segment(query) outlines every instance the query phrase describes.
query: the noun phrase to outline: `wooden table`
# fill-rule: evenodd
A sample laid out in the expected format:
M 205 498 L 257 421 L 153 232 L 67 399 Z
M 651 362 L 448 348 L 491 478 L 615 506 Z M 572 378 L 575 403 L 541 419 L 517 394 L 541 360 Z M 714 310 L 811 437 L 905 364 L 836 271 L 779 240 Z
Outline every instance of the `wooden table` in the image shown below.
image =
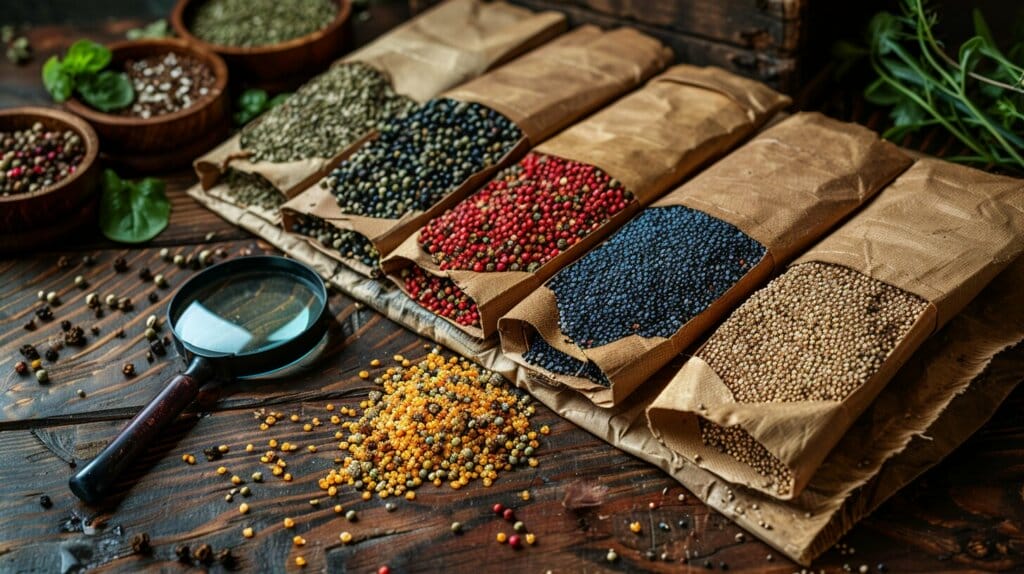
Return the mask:
M 109 571 L 190 569 L 175 557 L 176 546 L 230 548 L 239 568 L 257 571 L 297 571 L 295 556 L 305 557 L 308 571 L 374 571 L 385 563 L 394 571 L 657 571 L 754 570 L 784 573 L 799 569 L 748 535 L 739 542 L 737 526 L 704 505 L 660 471 L 609 446 L 541 407 L 533 420 L 552 429 L 539 451 L 540 466 L 504 474 L 490 489 L 476 484 L 461 490 L 420 487 L 415 501 L 398 500 L 390 513 L 381 500 L 364 501 L 348 488 L 333 499 L 322 497 L 315 480 L 332 465 L 334 442 L 328 432 L 305 433 L 291 422 L 260 433 L 255 413 L 263 409 L 324 419 L 326 403 L 354 405 L 369 391 L 357 374 L 373 358 L 422 355 L 429 342 L 336 293 L 329 302 L 335 321 L 325 354 L 308 369 L 283 381 L 242 382 L 209 387 L 192 410 L 125 477 L 112 501 L 94 508 L 81 504 L 65 486 L 76 465 L 91 458 L 183 365 L 173 350 L 149 364 L 141 337 L 147 315 L 161 314 L 174 288 L 192 273 L 159 259 L 160 248 L 187 255 L 202 249 L 224 249 L 229 257 L 273 249 L 200 207 L 183 193 L 195 178 L 188 172 L 165 175 L 174 210 L 169 228 L 144 248 L 122 249 L 90 231 L 62 246 L 25 246 L 25 252 L 0 261 L 0 572 L 52 572 L 78 564 Z M 814 567 L 832 572 L 884 563 L 890 571 L 1024 570 L 1024 390 L 1017 390 L 986 427 L 937 468 L 917 480 L 846 537 L 849 550 L 831 549 Z M 0 107 L 45 101 L 37 73 L 44 59 L 84 33 L 98 40 L 112 39 L 137 22 L 114 22 L 102 28 L 44 28 L 30 34 L 38 55 L 25 69 L 0 63 Z M 250 498 L 224 502 L 229 483 L 214 471 L 221 464 L 244 478 L 263 467 L 243 446 L 264 447 L 268 438 L 322 446 L 321 453 L 290 456 L 291 483 L 275 479 L 253 484 Z M 44 386 L 12 369 L 23 344 L 45 345 L 65 318 L 86 328 L 88 343 L 83 349 L 65 348 L 56 363 L 46 365 L 52 380 Z M 490 513 L 491 504 L 512 505 L 538 539 L 537 545 L 517 552 L 494 541 L 496 533 L 511 526 Z M 577 513 L 561 506 L 567 487 L 577 480 L 609 487 L 602 505 Z M 83 302 L 90 290 L 132 297 L 134 312 L 108 311 L 98 320 Z M 37 306 L 37 291 L 60 293 L 55 319 L 30 332 L 23 328 Z M 367 37 L 401 17 L 395 11 L 375 13 L 362 32 Z M 144 266 L 169 278 L 171 289 L 156 290 L 136 277 Z M 232 448 L 221 462 L 207 462 L 202 450 L 224 443 Z M 144 532 L 152 538 L 152 554 L 133 552 L 131 538 Z M 349 523 L 331 511 L 334 503 L 359 512 L 359 522 Z M 73 277 L 80 274 L 91 284 L 86 292 L 73 287 Z M 111 263 L 122 256 L 130 271 L 116 274 Z M 139 375 L 126 379 L 121 366 L 133 362 Z M 344 546 L 337 537 L 345 529 L 353 534 L 355 542 Z M 453 520 L 465 525 L 461 536 L 449 531 Z M 609 547 L 621 556 L 616 563 L 605 561 Z M 253 509 L 245 516 L 236 509 L 244 499 Z M 642 534 L 629 532 L 630 521 L 641 521 Z M 297 521 L 293 530 L 281 526 L 285 515 Z M 195 466 L 181 461 L 185 452 L 198 457 Z M 94 268 L 82 264 L 84 254 L 97 258 Z M 251 540 L 241 536 L 246 525 L 257 531 Z M 297 533 L 308 541 L 302 548 L 291 543 Z M 52 509 L 40 506 L 42 495 L 52 498 Z M 155 291 L 160 299 L 151 304 L 146 296 Z

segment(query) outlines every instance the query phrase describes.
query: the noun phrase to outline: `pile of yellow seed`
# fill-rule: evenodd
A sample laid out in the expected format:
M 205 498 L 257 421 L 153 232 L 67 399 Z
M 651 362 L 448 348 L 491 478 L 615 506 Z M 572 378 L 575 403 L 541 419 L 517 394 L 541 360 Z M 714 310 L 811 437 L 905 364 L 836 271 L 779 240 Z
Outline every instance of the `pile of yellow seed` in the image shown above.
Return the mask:
M 321 490 L 329 490 L 341 484 L 349 484 L 369 495 L 416 497 L 412 490 L 424 483 L 445 484 L 458 489 L 477 479 L 489 487 L 500 473 L 522 465 L 537 466 L 533 451 L 538 448 L 537 433 L 531 429 L 528 418 L 534 411 L 528 396 L 507 385 L 497 376 L 457 357 L 445 358 L 436 349 L 417 365 L 397 355 L 398 366 L 390 368 L 374 380 L 381 388 L 371 391 L 368 399 L 361 403 L 362 415 L 358 420 L 342 422 L 343 436 L 338 448 L 348 453 L 339 469 L 334 469 L 318 482 Z
M 745 430 L 738 426 L 724 427 L 700 417 L 699 422 L 701 441 L 707 446 L 718 450 L 749 466 L 756 472 L 767 479 L 765 488 L 774 487 L 780 496 L 788 494 L 793 484 L 793 476 L 791 471 Z

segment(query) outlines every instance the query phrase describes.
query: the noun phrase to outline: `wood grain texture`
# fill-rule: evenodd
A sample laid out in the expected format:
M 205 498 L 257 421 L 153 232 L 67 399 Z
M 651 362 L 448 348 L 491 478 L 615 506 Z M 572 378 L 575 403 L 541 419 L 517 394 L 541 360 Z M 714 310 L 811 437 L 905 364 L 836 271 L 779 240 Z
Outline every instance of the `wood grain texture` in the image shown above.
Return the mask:
M 164 308 L 172 290 L 191 274 L 159 260 L 158 249 L 168 245 L 172 254 L 221 247 L 231 256 L 265 250 L 260 242 L 205 210 L 183 193 L 195 180 L 190 173 L 165 174 L 173 208 L 171 226 L 149 245 L 127 249 L 104 240 L 95 230 L 67 243 L 0 258 L 0 539 L 0 572 L 55 572 L 79 562 L 99 572 L 198 571 L 175 561 L 175 545 L 231 547 L 244 571 L 298 571 L 293 561 L 298 554 L 310 561 L 304 572 L 370 572 L 386 562 L 394 571 L 629 572 L 708 572 L 703 561 L 710 560 L 714 571 L 752 571 L 782 574 L 800 570 L 748 536 L 737 542 L 738 527 L 706 507 L 660 471 L 618 451 L 540 407 L 533 421 L 553 428 L 538 451 L 539 467 L 505 474 L 489 489 L 476 484 L 459 491 L 422 487 L 416 501 L 396 500 L 397 511 L 387 513 L 381 500 L 363 502 L 351 489 L 342 489 L 335 501 L 360 512 L 356 524 L 337 518 L 326 503 L 315 509 L 308 501 L 319 494 L 314 479 L 333 464 L 332 439 L 325 433 L 305 433 L 290 422 L 261 434 L 252 411 L 263 407 L 308 417 L 322 414 L 325 403 L 356 404 L 370 389 L 356 374 L 374 358 L 421 355 L 429 342 L 339 294 L 331 295 L 331 310 L 337 320 L 317 360 L 281 381 L 251 381 L 213 385 L 118 486 L 125 494 L 96 509 L 81 505 L 66 488 L 72 461 L 88 461 L 183 364 L 173 350 L 150 366 L 139 338 L 146 316 Z M 1021 571 L 1024 567 L 1024 390 L 1018 388 L 984 429 L 937 467 L 913 483 L 845 537 L 855 555 L 832 549 L 815 563 L 815 571 L 840 572 L 885 562 L 890 572 Z M 315 440 L 319 453 L 295 453 L 287 459 L 296 481 L 287 484 L 269 476 L 254 488 L 249 515 L 237 513 L 242 497 L 226 503 L 227 480 L 213 471 L 221 463 L 243 478 L 263 466 L 242 447 L 273 437 L 306 445 Z M 21 344 L 44 342 L 64 317 L 85 327 L 89 345 L 80 350 L 65 349 L 51 370 L 53 380 L 46 387 L 12 372 Z M 46 58 L 38 53 L 31 67 L 16 68 L 0 60 L 0 106 L 43 99 L 37 69 Z M 83 34 L 103 41 L 138 23 L 114 21 L 96 29 L 48 28 L 30 32 L 38 51 L 56 51 Z M 488 510 L 494 502 L 510 503 L 538 538 L 538 546 L 515 552 L 494 542 L 495 533 L 512 529 Z M 578 479 L 610 487 L 603 505 L 584 512 L 571 512 L 560 505 L 567 486 Z M 91 321 L 82 300 L 93 289 L 131 296 L 137 308 L 132 313 L 109 312 L 99 321 Z M 21 327 L 38 304 L 37 290 L 56 290 L 64 299 L 53 322 L 31 333 Z M 136 272 L 144 265 L 167 274 L 173 289 L 159 290 L 160 301 L 151 305 Z M 392 2 L 382 10 L 375 4 L 367 26 L 388 27 L 401 17 Z M 132 535 L 149 532 L 155 546 L 152 556 L 135 555 L 130 548 Z M 225 443 L 233 447 L 222 463 L 205 462 L 202 449 Z M 857 101 L 833 113 L 881 122 L 879 114 L 867 115 Z M 952 150 L 950 141 L 937 137 L 923 144 L 930 151 Z M 131 359 L 141 374 L 127 381 L 118 369 Z M 791 0 L 770 0 L 763 5 L 780 11 L 802 3 Z M 111 268 L 115 257 L 126 257 L 131 270 L 118 275 Z M 92 287 L 81 292 L 71 284 L 77 274 L 86 276 Z M 82 520 L 106 523 L 93 534 L 82 533 Z M 357 543 L 343 547 L 337 537 L 342 530 L 351 531 Z M 97 256 L 97 266 L 83 269 L 79 259 L 86 253 Z M 453 536 L 448 527 L 455 519 L 465 524 L 466 534 Z M 298 523 L 293 533 L 280 525 L 286 514 Z M 189 467 L 179 457 L 189 451 L 200 461 Z M 306 538 L 307 545 L 297 549 L 290 541 L 296 533 Z M 248 541 L 240 534 L 246 524 L 258 532 Z M 609 547 L 621 556 L 614 564 L 604 560 Z M 55 504 L 47 511 L 38 504 L 43 493 Z M 634 519 L 644 526 L 640 536 L 628 531 Z M 73 265 L 58 270 L 59 256 L 68 255 Z M 125 340 L 112 336 L 118 325 L 127 329 Z M 100 322 L 101 335 L 93 336 L 87 327 Z M 517 498 L 522 489 L 530 490 L 530 502 Z

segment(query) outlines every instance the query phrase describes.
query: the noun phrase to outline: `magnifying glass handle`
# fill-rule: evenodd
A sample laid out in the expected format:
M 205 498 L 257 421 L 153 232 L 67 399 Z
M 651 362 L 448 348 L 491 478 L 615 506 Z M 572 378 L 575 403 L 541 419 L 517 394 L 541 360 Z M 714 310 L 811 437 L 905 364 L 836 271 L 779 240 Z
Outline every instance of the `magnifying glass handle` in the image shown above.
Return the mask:
M 87 504 L 101 500 L 115 483 L 117 477 L 139 453 L 149 446 L 167 424 L 174 420 L 198 395 L 200 387 L 212 377 L 214 370 L 208 359 L 196 356 L 184 373 L 176 375 L 159 395 L 137 414 L 105 449 L 69 480 L 69 486 L 72 492 Z

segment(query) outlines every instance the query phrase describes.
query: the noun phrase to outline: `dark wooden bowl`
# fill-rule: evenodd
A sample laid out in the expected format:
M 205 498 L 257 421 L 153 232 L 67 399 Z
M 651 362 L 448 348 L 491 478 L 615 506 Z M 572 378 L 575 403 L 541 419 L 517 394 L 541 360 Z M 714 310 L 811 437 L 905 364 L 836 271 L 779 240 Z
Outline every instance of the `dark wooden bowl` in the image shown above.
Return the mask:
M 43 247 L 95 219 L 100 174 L 97 160 L 99 141 L 96 133 L 84 120 L 57 109 L 37 107 L 22 107 L 0 110 L 0 132 L 27 129 L 38 121 L 48 129 L 72 130 L 80 136 L 85 146 L 84 158 L 71 176 L 55 184 L 33 192 L 0 197 L 0 252 L 28 252 Z
M 218 54 L 226 61 L 231 70 L 233 82 L 264 89 L 271 92 L 279 92 L 294 89 L 316 74 L 327 68 L 330 63 L 338 57 L 344 48 L 347 34 L 345 30 L 351 11 L 351 0 L 334 0 L 338 5 L 338 11 L 333 21 L 326 27 L 313 33 L 276 44 L 252 47 L 239 47 L 208 43 L 192 35 L 187 26 L 197 8 L 204 0 L 179 0 L 173 9 L 170 21 L 177 35 L 186 40 Z
M 184 166 L 225 138 L 229 130 L 228 70 L 223 60 L 214 53 L 179 39 L 148 39 L 113 43 L 108 46 L 112 52 L 111 69 L 118 69 L 124 61 L 162 55 L 170 52 L 194 58 L 206 64 L 214 73 L 216 81 L 209 94 L 187 109 L 146 119 L 106 113 L 96 110 L 77 98 L 71 98 L 65 104 L 67 109 L 87 120 L 95 129 L 102 143 L 104 159 L 142 172 L 163 171 Z

